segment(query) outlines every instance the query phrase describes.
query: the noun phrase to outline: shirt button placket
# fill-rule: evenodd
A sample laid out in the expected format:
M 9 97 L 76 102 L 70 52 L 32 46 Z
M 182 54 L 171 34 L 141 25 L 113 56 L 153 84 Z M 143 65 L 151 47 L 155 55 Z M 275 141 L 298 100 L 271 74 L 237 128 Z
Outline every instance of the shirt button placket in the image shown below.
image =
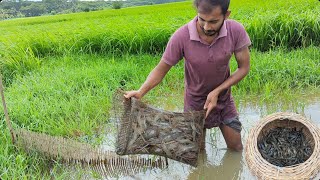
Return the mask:
M 212 57 L 213 59 L 212 52 L 211 46 L 208 46 L 208 61 L 211 61 Z

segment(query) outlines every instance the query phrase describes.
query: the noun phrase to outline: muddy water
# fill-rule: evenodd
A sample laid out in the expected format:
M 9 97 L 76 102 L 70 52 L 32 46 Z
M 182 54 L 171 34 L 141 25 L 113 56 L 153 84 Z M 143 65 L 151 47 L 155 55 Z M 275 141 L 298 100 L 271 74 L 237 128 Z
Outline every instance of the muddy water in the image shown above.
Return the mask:
M 133 174 L 129 176 L 124 176 L 116 177 L 106 176 L 105 179 L 166 179 L 170 180 L 175 179 L 185 179 L 196 180 L 201 179 L 226 180 L 237 179 L 246 180 L 257 179 L 252 176 L 244 160 L 245 151 L 241 152 L 236 152 L 228 150 L 224 141 L 224 139 L 219 129 L 218 128 L 207 131 L 206 146 L 205 152 L 201 154 L 198 162 L 199 166 L 195 168 L 189 166 L 169 159 L 169 167 L 162 169 L 155 168 L 151 169 L 146 169 L 142 172 Z M 276 104 L 266 105 L 256 105 L 252 103 L 240 103 L 240 116 L 243 126 L 242 134 L 243 140 L 243 144 L 245 145 L 247 136 L 250 129 L 264 116 L 279 111 L 297 112 L 305 116 L 320 127 L 320 98 L 314 98 L 306 103 L 295 103 L 283 105 Z M 109 150 L 114 150 L 114 138 L 111 134 L 107 139 L 103 146 L 104 149 Z M 320 179 L 320 175 L 314 179 Z

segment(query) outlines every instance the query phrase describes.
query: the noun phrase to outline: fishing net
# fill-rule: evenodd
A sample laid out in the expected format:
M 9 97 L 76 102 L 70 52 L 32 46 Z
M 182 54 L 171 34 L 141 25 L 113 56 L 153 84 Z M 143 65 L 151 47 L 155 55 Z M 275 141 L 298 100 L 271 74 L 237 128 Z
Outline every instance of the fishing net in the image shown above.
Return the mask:
M 162 168 L 167 167 L 168 163 L 166 159 L 162 157 L 133 155 L 127 156 L 119 156 L 113 151 L 108 151 L 101 147 L 94 147 L 87 143 L 83 143 L 72 139 L 59 136 L 51 136 L 44 133 L 40 133 L 27 130 L 23 128 L 12 128 L 11 122 L 5 100 L 1 72 L 0 74 L 0 91 L 3 109 L 4 111 L 6 123 L 10 131 L 13 144 L 27 152 L 36 153 L 49 158 L 49 160 L 58 160 L 70 166 L 79 165 L 86 169 L 93 170 L 97 173 L 106 178 L 130 175 L 150 169 L 155 168 Z
M 194 166 L 197 166 L 198 153 L 199 153 L 204 121 L 205 111 L 198 111 L 182 113 L 166 111 L 152 107 L 134 98 L 128 99 L 124 98 L 123 92 L 119 91 L 115 93 L 113 101 L 114 113 L 118 125 L 116 149 L 116 153 L 120 155 L 133 154 L 151 154 L 163 156 L 174 160 Z
M 320 169 L 320 130 L 310 121 L 298 114 L 290 113 L 277 113 L 267 116 L 259 121 L 257 125 L 251 129 L 246 142 L 246 155 L 245 157 L 248 165 L 252 173 L 260 179 L 287 179 L 291 178 L 300 179 L 310 179 L 315 177 Z
M 66 138 L 57 136 L 52 136 L 42 133 L 33 132 L 23 129 L 15 129 L 16 137 L 16 145 L 28 152 L 35 152 L 52 159 L 59 160 L 70 166 L 71 165 L 79 165 L 88 170 L 93 170 L 103 176 L 109 178 L 130 175 L 146 170 L 146 169 L 157 168 L 161 169 L 167 166 L 167 162 L 164 158 L 158 157 L 150 157 L 146 156 L 144 157 L 132 155 L 130 156 L 119 156 L 113 151 L 107 151 L 101 148 L 94 147 L 89 144 Z

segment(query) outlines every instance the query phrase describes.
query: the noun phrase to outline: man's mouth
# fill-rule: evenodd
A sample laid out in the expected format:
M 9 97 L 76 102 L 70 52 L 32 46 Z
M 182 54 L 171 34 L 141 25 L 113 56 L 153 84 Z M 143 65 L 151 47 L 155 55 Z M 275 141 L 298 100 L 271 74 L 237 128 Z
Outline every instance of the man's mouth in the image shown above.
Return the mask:
M 205 35 L 210 36 L 212 36 L 216 34 L 216 31 L 204 31 L 206 30 L 203 31 Z

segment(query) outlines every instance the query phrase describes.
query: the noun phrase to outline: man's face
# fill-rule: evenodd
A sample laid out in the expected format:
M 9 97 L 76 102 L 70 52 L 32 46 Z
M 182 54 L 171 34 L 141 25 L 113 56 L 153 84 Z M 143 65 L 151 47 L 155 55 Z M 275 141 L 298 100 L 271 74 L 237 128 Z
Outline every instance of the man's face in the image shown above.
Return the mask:
M 225 14 L 227 15 L 223 15 L 222 10 L 219 6 L 215 6 L 210 13 L 201 13 L 201 7 L 198 7 L 198 23 L 201 29 L 206 36 L 213 36 L 217 34 L 220 30 L 223 24 L 225 19 L 229 16 L 230 12 L 229 11 Z

